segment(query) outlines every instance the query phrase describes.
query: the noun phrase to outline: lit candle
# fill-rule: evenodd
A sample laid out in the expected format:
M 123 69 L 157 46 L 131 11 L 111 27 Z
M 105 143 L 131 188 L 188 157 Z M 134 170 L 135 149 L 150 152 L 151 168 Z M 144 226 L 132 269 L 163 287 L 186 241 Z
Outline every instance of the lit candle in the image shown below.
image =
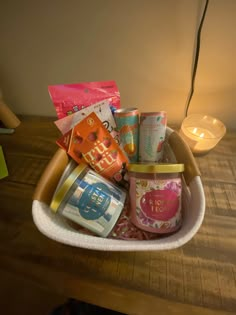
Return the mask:
M 194 114 L 189 116 L 185 118 L 181 126 L 180 132 L 180 136 L 186 141 L 193 153 L 198 154 L 203 154 L 215 147 L 215 146 L 220 140 L 224 136 L 226 129 L 223 123 L 217 119 L 207 115 Z

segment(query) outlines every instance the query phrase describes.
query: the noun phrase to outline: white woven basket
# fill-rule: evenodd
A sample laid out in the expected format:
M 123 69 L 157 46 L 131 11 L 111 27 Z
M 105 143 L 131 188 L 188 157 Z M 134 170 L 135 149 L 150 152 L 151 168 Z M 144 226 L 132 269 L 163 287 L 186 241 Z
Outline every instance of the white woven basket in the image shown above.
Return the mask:
M 205 198 L 202 184 L 199 172 L 191 152 L 187 146 L 177 133 L 168 127 L 167 130 L 167 138 L 172 138 L 172 147 L 175 154 L 176 158 L 179 163 L 185 163 L 186 171 L 184 175 L 187 183 L 183 190 L 183 211 L 184 215 L 182 227 L 179 231 L 171 235 L 154 240 L 136 241 L 118 240 L 87 235 L 80 233 L 71 226 L 67 222 L 62 216 L 53 214 L 48 205 L 49 201 L 48 197 L 43 199 L 42 195 L 48 194 L 52 198 L 52 193 L 55 189 L 59 179 L 65 167 L 62 167 L 52 182 L 55 182 L 50 185 L 50 178 L 55 170 L 49 171 L 52 166 L 45 170 L 40 181 L 41 188 L 37 187 L 35 192 L 32 210 L 33 219 L 35 224 L 41 233 L 50 238 L 58 242 L 69 245 L 89 249 L 107 251 L 139 251 L 164 250 L 178 248 L 186 243 L 196 234 L 202 223 L 205 211 Z M 59 164 L 54 161 L 50 164 Z

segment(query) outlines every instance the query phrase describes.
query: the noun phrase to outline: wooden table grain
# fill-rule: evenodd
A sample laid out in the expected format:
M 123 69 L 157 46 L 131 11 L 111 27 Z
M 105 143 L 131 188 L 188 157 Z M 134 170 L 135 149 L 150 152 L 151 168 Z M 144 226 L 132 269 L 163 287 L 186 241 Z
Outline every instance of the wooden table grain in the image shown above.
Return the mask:
M 196 159 L 201 171 L 206 198 L 206 214 L 201 228 L 194 238 L 184 246 L 176 250 L 157 252 L 100 252 L 67 246 L 47 238 L 38 231 L 32 220 L 32 196 L 36 185 L 45 167 L 57 148 L 55 141 L 60 135 L 53 123 L 55 118 L 23 116 L 21 124 L 13 135 L 0 135 L 0 143 L 3 147 L 10 175 L 0 181 L 0 269 L 46 288 L 63 295 L 129 314 L 232 314 L 236 314 L 236 150 L 236 132 L 229 132 L 213 151 Z

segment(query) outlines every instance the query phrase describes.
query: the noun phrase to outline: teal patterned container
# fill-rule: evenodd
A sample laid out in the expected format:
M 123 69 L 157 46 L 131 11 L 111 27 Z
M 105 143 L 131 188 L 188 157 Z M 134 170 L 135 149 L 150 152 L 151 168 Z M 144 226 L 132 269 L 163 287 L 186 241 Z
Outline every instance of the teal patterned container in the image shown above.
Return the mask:
M 159 162 L 162 160 L 163 152 L 163 144 L 165 140 L 166 127 L 167 121 L 166 112 L 162 111 L 158 112 L 149 112 L 141 113 L 140 117 L 139 136 L 139 162 Z
M 126 109 L 119 109 L 114 112 L 114 116 L 117 127 L 120 137 L 120 145 L 124 153 L 125 153 L 129 160 L 129 162 L 137 162 L 138 160 L 138 156 L 139 134 L 139 112 L 137 108 L 128 108 Z

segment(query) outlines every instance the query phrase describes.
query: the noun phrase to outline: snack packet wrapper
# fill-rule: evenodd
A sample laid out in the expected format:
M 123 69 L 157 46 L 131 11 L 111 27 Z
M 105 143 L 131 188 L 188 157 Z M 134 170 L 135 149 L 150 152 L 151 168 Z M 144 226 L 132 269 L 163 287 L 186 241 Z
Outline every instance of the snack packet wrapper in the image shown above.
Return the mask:
M 75 140 L 76 139 L 72 140 L 72 130 L 70 130 L 70 131 L 66 133 L 60 138 L 56 141 L 57 145 L 66 151 L 68 155 L 70 155 L 71 158 L 79 164 L 80 163 L 87 163 L 83 157 L 82 152 L 75 147 L 72 150 L 73 142 L 73 141 L 77 141 Z
M 73 128 L 73 127 L 86 117 L 88 115 L 92 112 L 95 112 L 98 117 L 114 139 L 119 143 L 119 134 L 117 130 L 116 132 L 116 124 L 112 113 L 109 105 L 109 101 L 108 100 L 104 100 L 92 105 L 77 112 L 71 115 L 65 117 L 54 122 L 59 130 L 61 131 L 63 135 Z
M 126 165 L 128 164 L 128 160 L 117 143 L 112 137 L 108 131 L 104 126 L 101 121 L 94 112 L 93 112 L 73 128 L 72 135 L 72 149 L 80 150 L 83 157 L 90 166 L 99 174 L 117 183 L 122 183 L 124 176 L 126 172 Z
M 84 162 L 90 165 L 97 173 L 114 182 L 124 186 L 127 185 L 126 176 L 126 166 L 128 163 L 128 159 L 119 146 L 110 134 L 96 114 L 93 112 L 87 116 L 70 131 L 57 141 L 58 145 L 64 148 L 71 157 L 78 163 Z
M 117 86 L 115 81 L 102 81 L 100 82 L 88 82 L 76 84 L 68 84 L 54 85 L 48 86 L 48 90 L 52 101 L 55 107 L 58 118 L 60 119 L 91 105 L 106 99 L 109 100 L 110 105 L 113 110 L 120 108 L 120 94 Z

